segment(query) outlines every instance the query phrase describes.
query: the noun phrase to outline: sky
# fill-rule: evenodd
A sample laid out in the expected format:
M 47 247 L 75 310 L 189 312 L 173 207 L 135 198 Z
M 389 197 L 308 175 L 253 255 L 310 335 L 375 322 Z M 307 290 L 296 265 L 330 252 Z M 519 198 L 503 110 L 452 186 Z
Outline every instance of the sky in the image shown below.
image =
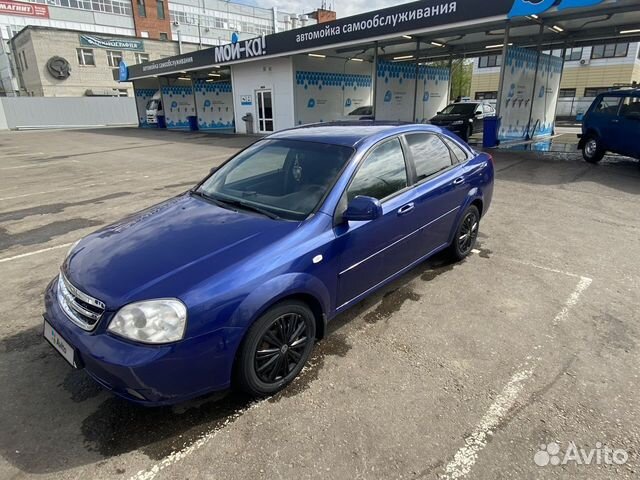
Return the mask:
M 334 9 L 337 13 L 339 19 L 348 16 L 368 11 L 375 10 L 407 2 L 412 0 L 397 1 L 389 0 L 327 0 L 327 2 L 334 5 Z M 313 0 L 309 1 L 299 0 L 232 0 L 237 2 L 267 8 L 275 6 L 281 11 L 289 13 L 309 13 L 320 7 L 322 0 Z

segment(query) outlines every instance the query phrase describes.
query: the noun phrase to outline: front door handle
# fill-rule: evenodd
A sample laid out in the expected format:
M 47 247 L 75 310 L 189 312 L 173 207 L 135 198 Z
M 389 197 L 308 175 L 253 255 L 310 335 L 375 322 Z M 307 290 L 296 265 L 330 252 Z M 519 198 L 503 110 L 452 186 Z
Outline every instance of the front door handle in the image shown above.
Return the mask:
M 611 122 L 614 123 L 619 123 L 619 119 L 612 119 Z
M 463 177 L 457 177 L 453 182 L 454 185 L 459 185 L 465 182 Z
M 409 213 L 414 210 L 415 206 L 413 202 L 403 206 L 398 209 L 398 215 L 404 215 Z

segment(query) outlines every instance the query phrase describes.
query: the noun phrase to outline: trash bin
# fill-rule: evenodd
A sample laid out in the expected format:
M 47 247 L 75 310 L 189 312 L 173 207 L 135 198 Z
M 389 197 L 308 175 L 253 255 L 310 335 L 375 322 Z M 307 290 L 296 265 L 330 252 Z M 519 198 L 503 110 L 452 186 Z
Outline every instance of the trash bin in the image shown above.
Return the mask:
M 197 116 L 187 116 L 187 118 L 189 125 L 189 129 L 192 131 L 196 131 L 199 129 L 198 125 L 198 121 Z
M 157 127 L 159 128 L 166 129 L 166 120 L 164 115 L 158 115 L 157 118 Z
M 242 117 L 242 119 L 245 123 L 246 129 L 246 133 L 249 134 L 253 134 L 254 132 L 254 122 L 252 113 L 248 113 Z
M 499 144 L 498 135 L 501 119 L 496 116 L 492 117 L 485 117 L 483 125 L 483 148 L 491 148 L 496 146 Z

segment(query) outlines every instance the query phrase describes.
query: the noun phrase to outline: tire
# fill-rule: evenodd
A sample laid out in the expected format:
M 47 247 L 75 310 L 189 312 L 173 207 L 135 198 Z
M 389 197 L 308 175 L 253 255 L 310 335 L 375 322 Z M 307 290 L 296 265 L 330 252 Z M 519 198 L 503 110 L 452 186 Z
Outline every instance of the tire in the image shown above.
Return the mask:
M 313 348 L 315 336 L 315 320 L 314 315 L 307 305 L 300 301 L 290 300 L 276 305 L 263 314 L 250 328 L 243 341 L 235 364 L 235 378 L 238 388 L 252 396 L 261 397 L 272 395 L 286 387 L 299 373 L 307 362 Z
M 596 164 L 601 161 L 605 154 L 605 150 L 602 147 L 600 139 L 595 135 L 591 135 L 586 137 L 582 148 L 582 152 L 584 160 L 590 163 Z
M 472 205 L 467 208 L 462 216 L 458 225 L 456 231 L 453 241 L 449 248 L 451 256 L 454 260 L 458 261 L 462 260 L 468 256 L 475 245 L 479 229 L 480 217 L 479 211 L 476 206 Z

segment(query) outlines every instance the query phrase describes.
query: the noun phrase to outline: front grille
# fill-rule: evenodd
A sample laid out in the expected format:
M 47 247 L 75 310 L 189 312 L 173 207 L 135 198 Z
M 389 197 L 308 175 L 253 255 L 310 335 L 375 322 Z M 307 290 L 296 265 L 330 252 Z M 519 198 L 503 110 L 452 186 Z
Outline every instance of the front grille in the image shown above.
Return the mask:
M 72 285 L 66 278 L 63 273 L 60 273 L 58 283 L 58 290 L 57 295 L 58 301 L 62 309 L 71 321 L 81 328 L 88 331 L 93 330 L 104 313 L 105 307 L 104 303 L 82 292 Z

